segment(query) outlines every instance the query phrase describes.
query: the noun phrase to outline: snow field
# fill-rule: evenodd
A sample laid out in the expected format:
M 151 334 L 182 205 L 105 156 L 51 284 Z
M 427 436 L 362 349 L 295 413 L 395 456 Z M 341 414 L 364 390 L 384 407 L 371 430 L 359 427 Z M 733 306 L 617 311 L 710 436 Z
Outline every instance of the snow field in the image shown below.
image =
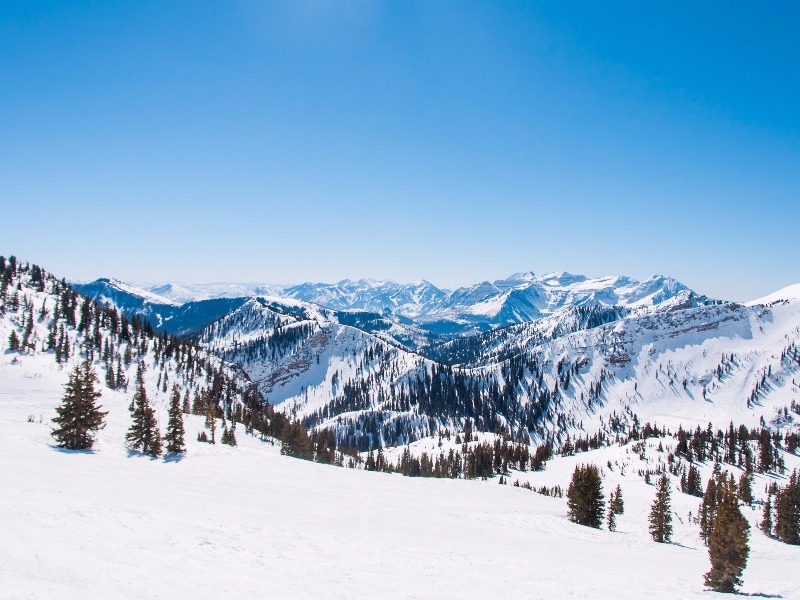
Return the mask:
M 0 362 L 0 525 L 5 543 L 0 546 L 0 598 L 210 598 L 231 597 L 470 598 L 501 597 L 548 598 L 684 598 L 703 596 L 702 575 L 708 568 L 707 553 L 689 525 L 676 524 L 676 544 L 662 545 L 648 540 L 645 515 L 656 490 L 632 474 L 638 460 L 616 447 L 551 461 L 546 471 L 527 475 L 535 485 L 567 484 L 575 464 L 592 460 L 604 468 L 606 496 L 619 481 L 627 507 L 614 534 L 568 523 L 565 501 L 490 482 L 419 479 L 331 467 L 280 456 L 279 448 L 237 432 L 238 448 L 196 443 L 203 418 L 187 416 L 188 455 L 181 461 L 153 460 L 126 452 L 122 442 L 129 423 L 127 395 L 105 391 L 100 403 L 109 411 L 107 428 L 100 432 L 94 453 L 63 452 L 52 447 L 48 428 L 67 376 L 46 357 L 26 357 L 12 365 L 5 354 Z M 753 530 L 744 592 L 800 598 L 800 582 L 795 571 L 800 549 L 773 542 Z M 673 493 L 673 504 L 680 517 L 699 500 Z M 606 460 L 630 460 L 625 476 L 606 467 Z M 166 418 L 162 400 L 158 408 L 162 431 Z

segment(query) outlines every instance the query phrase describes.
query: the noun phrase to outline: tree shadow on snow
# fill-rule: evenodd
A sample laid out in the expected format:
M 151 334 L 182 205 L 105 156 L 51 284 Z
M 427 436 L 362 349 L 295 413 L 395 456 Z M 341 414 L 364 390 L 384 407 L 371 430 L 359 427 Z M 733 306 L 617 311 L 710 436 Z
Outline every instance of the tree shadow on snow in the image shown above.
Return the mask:
M 163 462 L 170 463 L 177 463 L 181 461 L 186 457 L 182 454 L 170 454 L 163 456 Z
M 82 454 L 91 455 L 96 454 L 96 451 L 92 449 L 71 449 L 60 446 L 52 444 L 47 445 L 52 449 L 58 452 L 68 454 Z
M 678 542 L 673 541 L 669 543 L 671 544 L 671 545 L 686 549 L 695 550 L 699 549 L 697 547 L 693 546 L 686 545 Z
M 126 450 L 128 458 L 139 457 L 152 460 L 157 460 L 158 457 L 152 457 L 142 452 L 136 450 L 128 449 Z

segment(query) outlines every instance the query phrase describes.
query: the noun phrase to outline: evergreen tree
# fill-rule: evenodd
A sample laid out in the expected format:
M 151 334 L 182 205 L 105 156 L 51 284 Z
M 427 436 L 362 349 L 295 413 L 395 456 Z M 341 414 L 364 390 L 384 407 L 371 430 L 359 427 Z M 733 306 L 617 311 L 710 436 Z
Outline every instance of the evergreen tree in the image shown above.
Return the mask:
M 150 406 L 144 385 L 143 376 L 143 365 L 140 363 L 137 379 L 136 389 L 133 400 L 132 417 L 133 421 L 126 435 L 126 442 L 129 448 L 140 451 L 154 457 L 160 455 L 161 443 L 156 420 L 155 410 Z
M 615 515 L 619 515 L 624 514 L 624 503 L 623 499 L 620 485 L 617 485 L 615 492 L 612 494 L 610 504 L 610 509 Z
M 800 544 L 800 482 L 798 473 L 795 469 L 790 477 L 789 483 L 777 492 L 775 503 L 775 531 L 776 537 L 785 543 L 795 545 Z
M 206 404 L 206 416 L 205 427 L 210 430 L 211 436 L 208 443 L 215 444 L 216 442 L 215 438 L 216 428 L 216 411 L 214 405 L 210 400 Z
M 167 430 L 165 437 L 167 444 L 167 453 L 172 454 L 184 454 L 186 449 L 184 440 L 185 432 L 184 427 L 180 392 L 176 383 L 173 387 L 168 416 Z
M 698 497 L 703 497 L 702 482 L 701 477 L 698 469 L 694 465 L 690 465 L 688 472 L 685 477 L 682 477 L 681 482 L 681 492 Z
M 739 480 L 738 493 L 739 500 L 751 507 L 753 503 L 752 484 L 752 476 L 745 472 L 743 472 Z
M 162 440 L 159 434 L 158 424 L 155 415 L 155 411 L 151 408 L 153 411 L 153 433 L 148 445 L 144 452 L 151 457 L 156 458 L 162 454 Z
M 282 436 L 281 453 L 290 456 L 311 460 L 313 457 L 313 445 L 304 427 L 299 422 L 292 422 L 286 424 L 282 432 Z
M 609 531 L 616 531 L 616 513 L 614 509 L 615 495 L 612 491 L 609 500 L 609 508 L 607 516 L 607 527 Z
M 11 334 L 9 335 L 8 346 L 9 351 L 20 351 L 20 341 L 16 331 L 12 330 Z
M 109 389 L 116 389 L 116 381 L 114 377 L 114 371 L 112 365 L 107 365 L 105 380 L 106 384 Z
M 117 362 L 117 366 L 115 378 L 115 383 L 116 389 L 123 389 L 127 390 L 127 386 L 128 384 L 122 366 L 120 359 L 118 357 Z
M 764 505 L 762 516 L 762 520 L 760 524 L 760 528 L 765 535 L 772 537 L 773 531 L 772 509 L 772 505 L 771 496 L 768 495 L 766 503 Z
M 708 482 L 699 511 L 700 531 L 700 535 L 704 542 L 708 545 L 708 538 L 711 532 L 713 522 L 716 515 L 716 511 L 718 502 L 717 491 L 717 482 L 720 478 L 719 474 L 715 477 L 711 477 Z
M 235 435 L 235 423 L 232 423 L 232 424 L 228 431 L 228 439 L 227 444 L 231 446 L 237 446 L 237 441 Z
M 69 375 L 61 405 L 56 410 L 58 416 L 52 420 L 56 427 L 51 434 L 61 447 L 77 450 L 91 448 L 94 442 L 94 433 L 105 426 L 104 419 L 107 412 L 102 412 L 96 402 L 101 395 L 95 388 L 97 378 L 89 363 L 85 362 L 81 365 L 77 365 Z
M 735 591 L 737 586 L 741 585 L 741 575 L 746 565 L 749 552 L 748 540 L 749 524 L 739 509 L 735 484 L 732 478 L 728 479 L 724 475 L 718 478 L 717 491 L 719 499 L 708 542 L 711 569 L 705 576 L 705 584 L 715 591 L 730 593 Z
M 656 497 L 651 507 L 649 518 L 649 531 L 654 541 L 661 543 L 670 542 L 672 533 L 672 520 L 670 496 L 670 482 L 667 475 L 663 473 L 658 482 Z
M 568 515 L 571 521 L 583 525 L 598 528 L 602 525 L 604 513 L 604 497 L 602 489 L 602 479 L 598 467 L 592 464 L 576 466 L 567 493 Z

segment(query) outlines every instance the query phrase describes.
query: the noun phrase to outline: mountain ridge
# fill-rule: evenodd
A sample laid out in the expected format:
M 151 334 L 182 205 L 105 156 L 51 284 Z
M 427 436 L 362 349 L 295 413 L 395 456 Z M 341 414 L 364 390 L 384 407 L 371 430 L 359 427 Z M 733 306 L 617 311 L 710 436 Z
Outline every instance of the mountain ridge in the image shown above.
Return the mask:
M 108 300 L 119 306 L 146 316 L 158 328 L 175 329 L 167 322 L 174 318 L 175 306 L 183 306 L 189 298 L 198 303 L 223 299 L 244 303 L 243 298 L 264 297 L 294 299 L 338 311 L 362 311 L 382 314 L 399 332 L 395 339 L 416 347 L 465 335 L 483 332 L 499 327 L 536 320 L 572 306 L 588 305 L 629 307 L 654 306 L 670 300 L 682 292 L 691 290 L 674 278 L 657 274 L 641 282 L 626 276 L 607 276 L 596 278 L 562 272 L 549 273 L 539 276 L 530 271 L 513 274 L 505 279 L 481 282 L 451 291 L 440 288 L 425 280 L 402 285 L 391 280 L 361 279 L 344 279 L 336 283 L 306 283 L 284 287 L 265 284 L 199 284 L 195 286 L 171 284 L 143 284 L 139 287 L 106 278 L 87 283 L 76 283 L 77 288 L 96 298 Z M 204 320 L 198 316 L 194 333 L 223 315 L 212 311 Z M 187 327 L 178 333 L 190 333 Z

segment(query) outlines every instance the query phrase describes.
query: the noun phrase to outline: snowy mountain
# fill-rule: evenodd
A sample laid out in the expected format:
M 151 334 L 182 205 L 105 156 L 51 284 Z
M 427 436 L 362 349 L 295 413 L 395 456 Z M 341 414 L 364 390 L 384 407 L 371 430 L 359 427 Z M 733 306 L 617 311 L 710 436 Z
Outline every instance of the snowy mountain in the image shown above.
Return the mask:
M 281 295 L 282 287 L 268 284 L 248 283 L 210 283 L 204 284 L 174 283 L 152 284 L 142 283 L 133 285 L 142 290 L 170 300 L 172 302 L 179 304 L 202 301 L 211 299 L 226 298 L 232 299 L 256 296 L 274 296 Z
M 234 336 L 218 323 L 204 331 L 201 342 L 243 367 L 280 411 L 303 419 L 308 427 L 332 428 L 342 446 L 362 449 L 401 444 L 472 425 L 476 430 L 543 439 L 624 430 L 636 422 L 652 421 L 672 427 L 712 423 L 722 427 L 732 421 L 750 426 L 798 427 L 789 409 L 800 393 L 800 301 L 748 307 L 732 303 L 706 304 L 686 290 L 660 307 L 576 307 L 531 323 L 507 327 L 426 350 L 429 358 L 345 324 L 312 319 L 304 323 L 274 323 L 267 306 L 263 322 L 240 327 Z
M 355 280 L 342 280 L 335 284 L 307 283 L 284 288 L 283 293 L 290 297 L 341 310 L 355 309 L 379 312 L 388 310 L 403 316 L 414 317 L 429 311 L 431 307 L 438 305 L 447 298 L 447 292 L 424 280 L 410 284 L 399 284 L 392 281 L 379 281 L 368 279 Z
M 190 335 L 239 307 L 246 301 L 244 297 L 221 297 L 181 303 L 173 299 L 125 283 L 115 279 L 102 278 L 92 282 L 73 284 L 74 288 L 102 305 L 107 304 L 116 308 L 129 317 L 137 316 L 147 319 L 156 331 L 166 331 L 175 335 Z
M 560 272 L 537 276 L 533 273 L 517 273 L 506 279 L 492 282 L 486 281 L 467 288 L 460 288 L 451 293 L 446 302 L 438 306 L 431 306 L 424 314 L 424 322 L 440 325 L 444 323 L 471 323 L 477 326 L 494 326 L 531 321 L 557 312 L 567 307 L 582 306 L 619 306 L 623 307 L 654 306 L 673 298 L 688 288 L 674 279 L 662 276 L 654 276 L 644 282 L 639 282 L 626 277 L 606 277 L 591 279 L 583 276 Z
M 387 280 L 343 280 L 334 284 L 310 283 L 284 287 L 265 284 L 143 284 L 138 288 L 104 278 L 80 288 L 96 297 L 108 299 L 120 308 L 136 311 L 151 320 L 156 327 L 176 332 L 172 305 L 191 301 L 200 303 L 214 298 L 281 297 L 299 300 L 338 311 L 362 311 L 377 313 L 394 324 L 395 340 L 415 348 L 468 334 L 484 332 L 505 325 L 529 322 L 574 306 L 613 306 L 629 308 L 657 306 L 689 291 L 683 284 L 669 277 L 655 276 L 643 282 L 620 276 L 593 278 L 561 272 L 538 276 L 530 272 L 514 274 L 506 279 L 484 282 L 452 291 L 443 290 L 426 281 L 402 284 Z M 185 334 L 199 322 L 191 321 L 180 330 Z M 212 310 L 204 325 L 222 315 Z M 125 297 L 118 301 L 122 290 L 140 299 Z M 695 293 L 695 299 L 710 300 Z M 197 312 L 208 305 L 198 304 Z

